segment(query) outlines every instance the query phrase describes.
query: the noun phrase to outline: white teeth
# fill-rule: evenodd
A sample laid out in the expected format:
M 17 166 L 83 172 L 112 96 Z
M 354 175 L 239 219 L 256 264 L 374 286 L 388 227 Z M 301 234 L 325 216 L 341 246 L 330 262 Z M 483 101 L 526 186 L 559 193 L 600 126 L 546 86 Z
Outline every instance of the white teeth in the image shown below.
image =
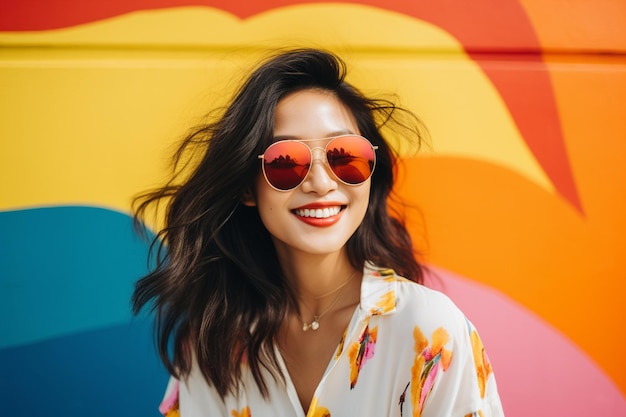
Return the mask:
M 333 207 L 330 207 L 314 209 L 298 209 L 294 211 L 298 216 L 305 217 L 322 218 L 326 218 L 337 215 L 340 211 L 342 207 L 337 206 Z

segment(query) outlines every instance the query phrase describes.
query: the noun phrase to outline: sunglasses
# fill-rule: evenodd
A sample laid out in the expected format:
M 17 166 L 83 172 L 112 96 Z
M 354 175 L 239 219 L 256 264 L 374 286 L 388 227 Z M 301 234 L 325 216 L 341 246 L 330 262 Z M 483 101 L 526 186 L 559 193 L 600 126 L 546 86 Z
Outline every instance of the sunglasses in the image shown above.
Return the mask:
M 366 138 L 356 135 L 342 135 L 330 139 L 324 148 L 320 147 L 310 148 L 305 142 L 317 141 L 321 139 L 299 140 L 281 140 L 270 145 L 263 154 L 257 157 L 262 160 L 262 169 L 266 180 L 270 186 L 279 191 L 289 191 L 299 186 L 306 178 L 310 170 L 313 159 L 313 151 L 317 149 L 324 151 L 326 161 L 331 170 L 338 180 L 347 185 L 356 185 L 361 184 L 371 177 L 374 170 L 376 160 L 375 151 L 378 147 L 371 144 Z

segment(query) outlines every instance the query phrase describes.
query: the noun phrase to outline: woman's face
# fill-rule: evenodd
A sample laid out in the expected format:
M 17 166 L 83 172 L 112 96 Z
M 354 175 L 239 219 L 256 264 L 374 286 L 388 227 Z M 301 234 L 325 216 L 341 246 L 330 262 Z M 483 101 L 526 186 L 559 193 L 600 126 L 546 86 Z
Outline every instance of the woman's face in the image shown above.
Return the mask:
M 257 178 L 253 194 L 244 199 L 244 204 L 251 206 L 256 205 L 263 223 L 273 237 L 279 255 L 288 255 L 296 251 L 313 254 L 327 254 L 341 251 L 364 218 L 367 209 L 371 183 L 371 178 L 358 185 L 347 185 L 338 180 L 331 171 L 324 158 L 324 152 L 319 149 L 324 147 L 330 137 L 346 134 L 359 134 L 356 123 L 350 111 L 333 94 L 323 91 L 310 89 L 292 93 L 279 101 L 275 111 L 274 139 L 316 140 L 305 143 L 313 150 L 313 159 L 308 175 L 302 183 L 294 189 L 286 192 L 276 190 L 269 185 L 262 174 Z

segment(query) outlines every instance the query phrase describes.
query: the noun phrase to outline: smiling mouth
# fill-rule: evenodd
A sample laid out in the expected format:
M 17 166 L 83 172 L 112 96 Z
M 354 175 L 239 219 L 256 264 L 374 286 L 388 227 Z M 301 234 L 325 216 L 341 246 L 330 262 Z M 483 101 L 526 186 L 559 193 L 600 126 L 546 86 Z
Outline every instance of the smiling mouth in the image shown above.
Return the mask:
M 331 206 L 333 207 L 315 208 L 307 209 L 309 208 L 293 210 L 294 214 L 301 217 L 313 218 L 317 218 L 322 219 L 331 217 L 335 216 L 341 212 L 346 206 Z

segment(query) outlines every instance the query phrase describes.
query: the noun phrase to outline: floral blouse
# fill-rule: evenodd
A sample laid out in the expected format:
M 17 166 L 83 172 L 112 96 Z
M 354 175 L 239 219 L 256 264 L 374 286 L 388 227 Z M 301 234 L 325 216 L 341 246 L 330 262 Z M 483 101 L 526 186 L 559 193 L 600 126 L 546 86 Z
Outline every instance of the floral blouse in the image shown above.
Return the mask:
M 504 415 L 498 394 L 492 368 L 477 331 L 450 299 L 443 294 L 397 276 L 392 270 L 366 265 L 361 288 L 361 301 L 316 390 L 306 417 L 380 417 L 384 416 L 427 417 L 495 417 Z M 251 374 L 244 369 L 241 394 L 222 399 L 204 379 L 197 366 L 184 381 L 170 379 L 160 410 L 166 416 L 198 417 L 204 416 L 253 417 L 305 417 L 297 393 L 278 350 L 279 364 L 286 380 L 272 378 L 268 373 L 266 377 L 270 395 L 266 400 L 258 389 Z

